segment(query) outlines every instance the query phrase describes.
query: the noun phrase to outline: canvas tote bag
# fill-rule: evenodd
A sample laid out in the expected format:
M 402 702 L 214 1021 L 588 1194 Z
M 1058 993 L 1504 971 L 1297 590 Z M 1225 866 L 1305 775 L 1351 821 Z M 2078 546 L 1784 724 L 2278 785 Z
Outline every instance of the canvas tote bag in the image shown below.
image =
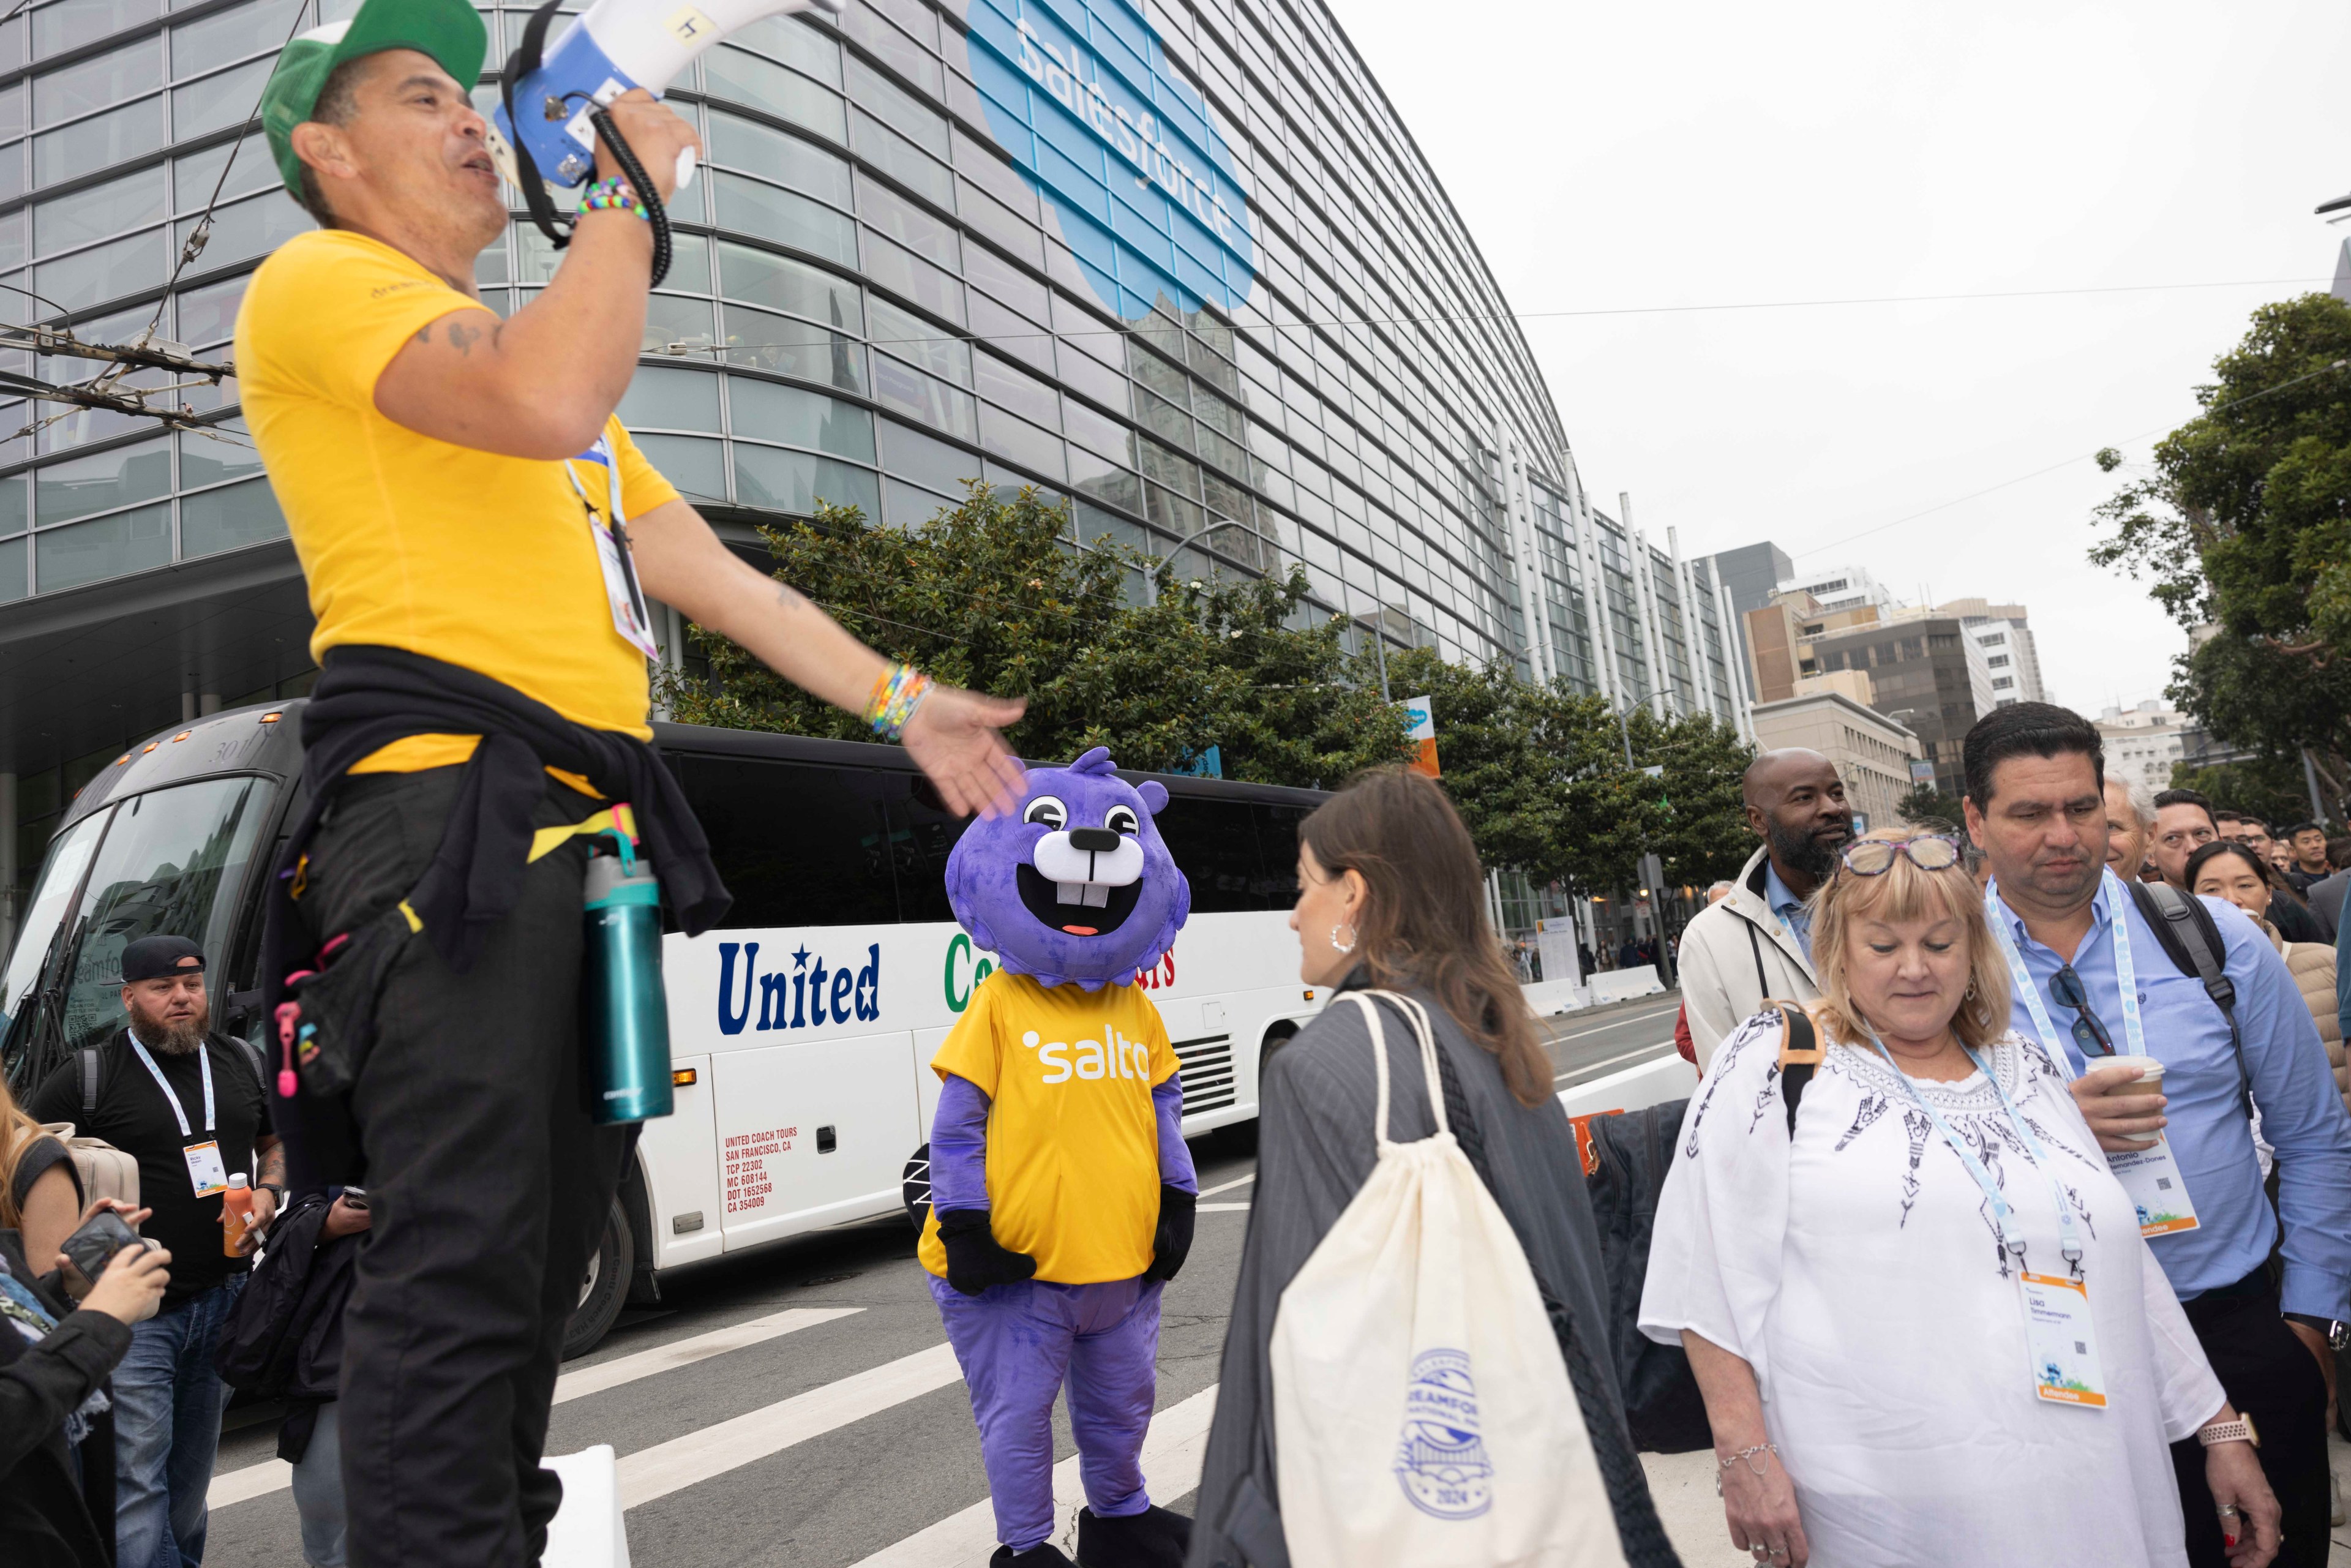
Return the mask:
M 1343 996 L 1365 1013 L 1377 1065 L 1376 1167 L 1281 1296 L 1270 1343 L 1280 1508 L 1294 1568 L 1623 1568 L 1625 1561 L 1608 1495 L 1533 1274 L 1507 1219 L 1460 1148 L 1448 1125 L 1427 1014 L 1412 998 L 1379 991 Z M 1395 1003 L 1414 1026 L 1437 1131 L 1408 1144 L 1389 1139 L 1390 1076 L 1382 1015 L 1374 997 Z

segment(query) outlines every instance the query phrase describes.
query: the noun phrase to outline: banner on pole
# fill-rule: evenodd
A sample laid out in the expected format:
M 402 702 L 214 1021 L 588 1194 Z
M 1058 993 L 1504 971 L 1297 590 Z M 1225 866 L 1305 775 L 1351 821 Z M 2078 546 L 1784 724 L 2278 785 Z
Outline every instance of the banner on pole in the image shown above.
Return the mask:
M 1405 709 L 1409 726 L 1408 734 L 1418 748 L 1418 757 L 1406 766 L 1432 779 L 1440 777 L 1431 697 L 1423 695 L 1401 700 L 1395 705 Z

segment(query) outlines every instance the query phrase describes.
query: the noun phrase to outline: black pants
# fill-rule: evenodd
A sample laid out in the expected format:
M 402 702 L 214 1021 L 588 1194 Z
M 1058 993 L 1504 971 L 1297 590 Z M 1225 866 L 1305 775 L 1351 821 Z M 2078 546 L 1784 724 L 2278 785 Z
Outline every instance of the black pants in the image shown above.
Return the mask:
M 377 1011 L 378 1037 L 351 1095 L 375 1223 L 346 1310 L 340 1417 L 350 1557 L 359 1568 L 508 1568 L 537 1562 L 561 1494 L 559 1479 L 540 1466 L 563 1333 L 631 1145 L 630 1129 L 594 1127 L 580 1101 L 577 1021 L 585 841 L 574 841 L 530 866 L 517 906 L 491 934 L 467 973 L 452 972 L 427 940 L 411 939 L 389 973 Z M 298 905 L 313 937 L 350 928 L 403 898 L 435 852 L 460 769 L 347 777 L 308 852 L 308 889 Z M 551 781 L 534 820 L 546 827 L 586 819 L 597 803 Z
M 2282 1510 L 2283 1545 L 2276 1562 L 2280 1568 L 2325 1568 L 2330 1551 L 2330 1497 L 2323 1375 L 2315 1359 L 2281 1318 L 2279 1297 L 2264 1269 L 2246 1281 L 2185 1303 L 2185 1312 L 2230 1401 L 2239 1412 L 2251 1415 L 2260 1439 L 2259 1458 Z M 2193 1436 L 2171 1447 L 2184 1512 L 2189 1559 L 2195 1568 L 2225 1568 L 2226 1555 L 2212 1498 L 2206 1483 L 2203 1448 Z

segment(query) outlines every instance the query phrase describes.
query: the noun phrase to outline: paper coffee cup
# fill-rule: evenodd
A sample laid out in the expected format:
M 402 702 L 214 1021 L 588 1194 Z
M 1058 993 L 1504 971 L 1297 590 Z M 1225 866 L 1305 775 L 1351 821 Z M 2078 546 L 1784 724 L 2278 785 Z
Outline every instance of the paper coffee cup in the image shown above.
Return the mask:
M 2138 1069 L 2138 1076 L 2125 1080 L 2107 1091 L 2107 1098 L 2132 1096 L 2156 1096 L 2161 1093 L 2165 1068 L 2162 1062 L 2151 1057 L 2120 1055 L 2092 1061 L 2092 1069 L 2112 1066 L 2129 1066 Z M 2159 1139 L 2160 1134 L 2129 1140 L 2142 1148 L 2152 1148 Z

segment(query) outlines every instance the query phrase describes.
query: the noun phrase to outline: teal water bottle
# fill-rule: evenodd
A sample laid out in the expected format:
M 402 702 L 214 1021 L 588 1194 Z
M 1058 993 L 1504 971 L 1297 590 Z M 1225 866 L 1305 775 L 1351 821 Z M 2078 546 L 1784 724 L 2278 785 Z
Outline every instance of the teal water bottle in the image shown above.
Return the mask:
M 585 880 L 585 941 L 581 1019 L 586 1050 L 581 1088 L 592 1121 L 599 1124 L 630 1124 L 670 1114 L 674 1109 L 673 1077 L 662 967 L 662 930 L 658 879 L 624 833 L 607 831 L 618 852 L 591 854 Z

